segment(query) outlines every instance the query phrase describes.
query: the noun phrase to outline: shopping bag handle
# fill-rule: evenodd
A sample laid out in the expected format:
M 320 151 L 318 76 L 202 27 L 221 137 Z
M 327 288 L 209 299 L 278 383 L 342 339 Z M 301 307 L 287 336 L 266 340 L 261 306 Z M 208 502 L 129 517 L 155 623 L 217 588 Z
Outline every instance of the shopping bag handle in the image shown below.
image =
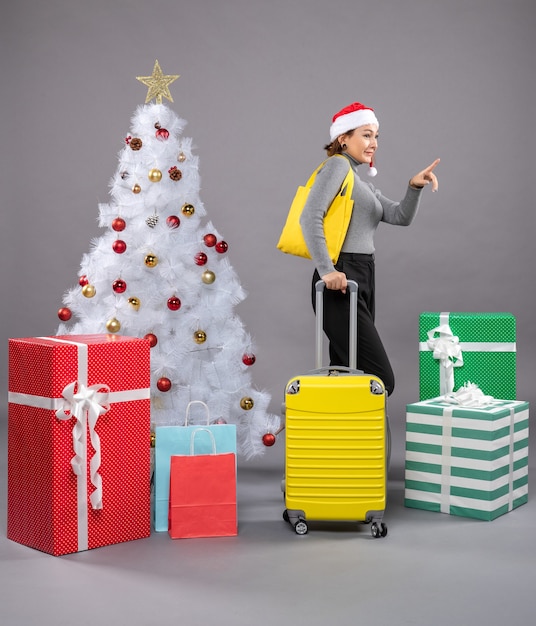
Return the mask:
M 209 409 L 206 403 L 202 401 L 198 400 L 193 400 L 188 403 L 186 410 L 185 421 L 184 425 L 187 426 L 190 412 L 190 407 L 195 404 L 199 404 L 205 407 L 207 419 L 206 425 L 210 425 L 210 416 Z
M 204 431 L 208 433 L 211 439 L 212 454 L 216 455 L 216 444 L 214 436 L 212 432 L 207 428 L 203 428 L 201 427 L 194 430 L 191 435 L 190 442 L 190 454 L 191 456 L 195 455 L 195 437 L 199 432 Z

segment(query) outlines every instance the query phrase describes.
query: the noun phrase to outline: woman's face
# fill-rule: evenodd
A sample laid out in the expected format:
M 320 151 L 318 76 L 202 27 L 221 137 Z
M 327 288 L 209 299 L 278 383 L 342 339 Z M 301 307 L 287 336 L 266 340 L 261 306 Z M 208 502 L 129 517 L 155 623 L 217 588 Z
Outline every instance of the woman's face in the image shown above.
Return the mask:
M 346 144 L 346 152 L 360 163 L 371 163 L 378 145 L 378 126 L 375 124 L 369 124 L 357 128 L 351 135 L 346 134 L 339 137 L 339 143 L 342 145 Z

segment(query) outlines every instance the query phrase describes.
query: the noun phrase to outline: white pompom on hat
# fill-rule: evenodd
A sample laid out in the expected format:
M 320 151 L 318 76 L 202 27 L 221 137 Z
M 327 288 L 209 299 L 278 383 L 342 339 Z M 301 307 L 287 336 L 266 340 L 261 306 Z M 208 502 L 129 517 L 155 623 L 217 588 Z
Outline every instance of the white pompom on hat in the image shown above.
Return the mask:
M 330 138 L 332 142 L 338 137 L 349 131 L 368 124 L 376 124 L 379 128 L 379 122 L 372 108 L 366 106 L 358 102 L 354 102 L 341 110 L 333 116 L 330 131 Z M 369 172 L 369 176 L 375 176 L 378 172 L 371 161 Z

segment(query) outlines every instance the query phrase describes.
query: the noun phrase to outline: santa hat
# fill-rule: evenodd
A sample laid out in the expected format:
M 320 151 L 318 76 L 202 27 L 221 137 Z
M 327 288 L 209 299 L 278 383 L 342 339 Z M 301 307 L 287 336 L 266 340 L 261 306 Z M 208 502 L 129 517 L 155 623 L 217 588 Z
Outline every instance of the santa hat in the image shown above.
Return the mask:
M 373 109 L 357 102 L 355 102 L 344 108 L 333 116 L 330 131 L 330 138 L 332 142 L 339 136 L 353 129 L 369 124 L 376 124 L 379 128 L 379 123 L 374 113 Z M 369 172 L 369 176 L 375 176 L 378 172 L 371 161 Z

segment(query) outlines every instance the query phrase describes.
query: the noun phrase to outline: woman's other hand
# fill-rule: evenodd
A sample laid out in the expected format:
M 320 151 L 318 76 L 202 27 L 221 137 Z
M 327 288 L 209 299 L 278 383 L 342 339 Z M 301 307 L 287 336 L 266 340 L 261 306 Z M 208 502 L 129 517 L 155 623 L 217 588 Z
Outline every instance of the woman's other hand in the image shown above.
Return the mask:
M 434 168 L 440 163 L 440 159 L 438 158 L 431 164 L 426 168 L 411 178 L 410 183 L 409 181 L 410 186 L 417 188 L 422 188 L 430 183 L 432 184 L 432 191 L 435 192 L 438 190 L 438 181 L 436 176 L 433 172 Z

